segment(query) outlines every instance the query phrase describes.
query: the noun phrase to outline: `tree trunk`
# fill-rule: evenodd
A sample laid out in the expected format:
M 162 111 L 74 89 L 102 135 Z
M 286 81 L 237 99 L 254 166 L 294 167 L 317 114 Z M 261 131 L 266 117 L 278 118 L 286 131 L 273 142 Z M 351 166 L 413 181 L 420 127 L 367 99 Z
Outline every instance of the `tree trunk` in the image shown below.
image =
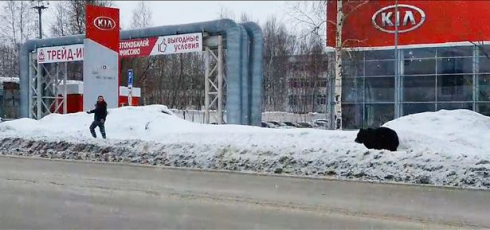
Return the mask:
M 335 116 L 335 130 L 342 130 L 342 106 L 341 102 L 342 98 L 341 99 L 342 91 L 342 31 L 344 16 L 343 11 L 342 0 L 337 0 L 337 9 L 336 32 L 336 36 L 335 59 L 335 79 L 334 100 L 335 106 L 334 110 Z

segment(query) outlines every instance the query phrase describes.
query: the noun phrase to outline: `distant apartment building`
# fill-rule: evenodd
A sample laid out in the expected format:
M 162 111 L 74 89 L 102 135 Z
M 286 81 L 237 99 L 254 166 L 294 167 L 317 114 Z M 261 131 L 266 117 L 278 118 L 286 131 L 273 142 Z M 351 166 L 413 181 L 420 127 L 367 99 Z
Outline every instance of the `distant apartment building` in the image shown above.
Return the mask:
M 310 112 L 325 113 L 328 111 L 329 85 L 328 76 L 328 60 L 327 55 L 323 55 L 315 57 L 311 56 L 297 55 L 288 58 L 288 62 L 287 83 L 286 87 L 287 91 L 287 103 L 285 112 L 298 113 L 312 113 Z

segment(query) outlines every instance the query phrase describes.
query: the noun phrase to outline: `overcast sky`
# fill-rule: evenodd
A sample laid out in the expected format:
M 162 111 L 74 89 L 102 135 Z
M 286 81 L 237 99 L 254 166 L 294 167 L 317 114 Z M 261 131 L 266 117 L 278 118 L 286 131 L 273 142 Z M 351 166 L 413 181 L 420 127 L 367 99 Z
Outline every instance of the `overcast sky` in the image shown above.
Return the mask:
M 275 15 L 278 19 L 283 20 L 288 16 L 284 13 L 287 7 L 285 1 L 147 1 L 153 11 L 153 22 L 155 26 L 181 24 L 197 22 L 217 19 L 222 8 L 226 8 L 230 11 L 234 12 L 237 21 L 243 11 L 251 16 L 253 20 L 259 20 L 262 24 L 270 15 Z M 127 28 L 131 21 L 132 11 L 137 5 L 139 1 L 115 1 L 116 7 L 120 9 L 120 16 L 122 25 Z

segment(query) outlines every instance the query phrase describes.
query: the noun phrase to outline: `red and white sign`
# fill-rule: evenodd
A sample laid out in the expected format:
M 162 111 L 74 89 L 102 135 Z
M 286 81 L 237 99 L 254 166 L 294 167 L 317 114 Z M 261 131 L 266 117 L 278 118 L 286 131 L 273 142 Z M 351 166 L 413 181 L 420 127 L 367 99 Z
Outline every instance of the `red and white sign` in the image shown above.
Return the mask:
M 158 38 L 154 37 L 153 38 L 137 39 L 136 39 L 121 41 L 119 45 L 119 54 L 121 58 L 136 57 L 149 56 L 152 50 L 155 45 Z
M 88 4 L 86 6 L 86 16 L 85 20 L 86 28 L 86 37 L 84 40 L 84 54 L 85 58 L 83 64 L 84 93 L 83 100 L 83 104 L 84 110 L 91 110 L 99 95 L 103 95 L 109 108 L 117 108 L 119 104 L 119 87 L 120 83 L 119 68 L 119 50 L 120 36 L 119 13 L 119 9 L 106 7 L 95 6 Z
M 134 39 L 121 41 L 119 44 L 119 54 L 120 58 L 139 57 L 154 55 L 162 55 L 193 52 L 201 52 L 203 49 L 202 33 L 193 33 L 189 34 L 156 37 L 140 39 Z M 41 48 L 37 49 L 37 52 L 39 63 L 68 62 L 71 61 L 82 61 L 84 57 L 84 48 L 82 44 L 77 45 L 63 46 Z
M 431 1 L 427 0 L 398 0 L 398 15 L 395 15 L 395 0 L 380 1 L 370 0 L 368 1 L 344 1 L 344 13 L 349 14 L 345 19 L 342 34 L 342 38 L 345 47 L 374 47 L 393 46 L 395 42 L 395 23 L 398 22 L 398 44 L 401 45 L 446 43 L 451 42 L 465 42 L 490 41 L 490 13 L 490 5 L 488 1 L 448 0 Z M 327 46 L 335 47 L 336 13 L 337 1 L 327 1 Z
M 95 27 L 100 30 L 111 30 L 115 28 L 116 27 L 116 23 L 112 18 L 104 16 L 102 16 L 95 18 L 93 21 Z
M 164 55 L 182 53 L 197 52 L 201 52 L 203 49 L 203 44 L 202 33 L 192 33 L 190 34 L 174 35 L 149 38 L 141 39 L 136 39 L 121 41 L 119 47 L 119 54 L 121 58 L 134 57 L 138 57 L 154 55 Z
M 373 25 L 379 30 L 384 32 L 391 33 L 396 33 L 394 32 L 403 33 L 408 32 L 416 29 L 423 25 L 425 21 L 425 12 L 419 8 L 409 5 L 401 4 L 384 7 L 373 14 L 372 21 Z M 398 22 L 396 26 L 394 25 L 396 20 Z
M 49 47 L 41 48 L 37 49 L 38 63 L 52 63 L 61 62 L 82 61 L 83 57 L 84 49 L 83 44 L 78 44 L 76 45 L 63 46 Z
M 120 34 L 119 15 L 119 9 L 115 8 L 103 7 L 86 4 L 86 38 L 91 40 L 101 45 L 117 52 L 119 51 Z
M 190 34 L 176 35 L 159 37 L 157 43 L 153 48 L 150 55 L 161 55 L 182 53 L 197 52 L 201 52 L 203 49 L 203 42 L 201 33 L 192 33 Z

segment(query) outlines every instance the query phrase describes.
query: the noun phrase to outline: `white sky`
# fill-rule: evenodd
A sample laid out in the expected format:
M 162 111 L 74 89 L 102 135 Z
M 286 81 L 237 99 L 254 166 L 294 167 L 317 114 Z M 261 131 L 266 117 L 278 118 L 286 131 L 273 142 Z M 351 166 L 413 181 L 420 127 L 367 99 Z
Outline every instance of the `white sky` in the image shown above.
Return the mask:
M 280 20 L 286 19 L 287 15 L 285 12 L 288 5 L 283 1 L 147 1 L 153 11 L 153 20 L 154 26 L 167 25 L 183 24 L 203 21 L 214 20 L 219 17 L 219 13 L 223 7 L 234 13 L 236 20 L 239 20 L 241 13 L 245 11 L 254 21 L 257 20 L 261 23 L 265 21 L 269 16 L 274 15 Z M 137 5 L 139 1 L 115 1 L 116 7 L 120 9 L 120 17 L 122 25 L 126 28 L 131 23 L 132 11 Z
M 302 1 L 146 1 L 150 6 L 153 12 L 153 26 L 171 25 L 182 24 L 214 20 L 219 19 L 219 14 L 223 9 L 228 13 L 232 13 L 235 20 L 239 21 L 241 14 L 246 13 L 253 21 L 257 21 L 262 25 L 270 16 L 275 16 L 278 21 L 286 24 L 288 30 L 295 31 L 299 25 L 298 22 L 289 16 L 287 12 L 291 13 L 289 9 L 294 3 Z M 127 29 L 131 22 L 133 9 L 137 6 L 140 1 L 114 1 L 115 7 L 120 9 L 120 18 L 123 29 Z M 49 34 L 50 32 L 49 28 L 52 22 L 54 11 L 54 1 L 49 1 L 48 9 L 43 15 L 43 32 Z

